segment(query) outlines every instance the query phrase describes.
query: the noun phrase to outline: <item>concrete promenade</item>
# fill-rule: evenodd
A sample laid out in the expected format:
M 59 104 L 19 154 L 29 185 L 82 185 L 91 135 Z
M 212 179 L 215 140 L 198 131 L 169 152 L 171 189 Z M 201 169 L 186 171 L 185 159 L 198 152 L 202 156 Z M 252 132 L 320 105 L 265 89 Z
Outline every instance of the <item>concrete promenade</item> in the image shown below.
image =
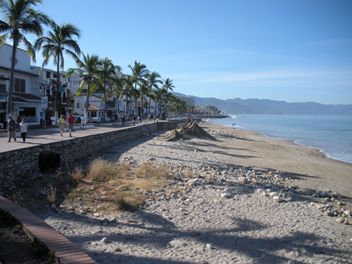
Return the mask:
M 34 146 L 67 140 L 93 135 L 105 133 L 109 132 L 128 128 L 134 125 L 132 122 L 126 122 L 125 126 L 121 126 L 121 123 L 117 123 L 91 124 L 86 125 L 84 129 L 80 128 L 80 126 L 74 126 L 75 130 L 72 134 L 72 137 L 69 137 L 69 133 L 66 131 L 62 138 L 60 135 L 59 128 L 57 127 L 50 128 L 44 129 L 28 129 L 27 137 L 25 143 L 22 142 L 22 138 L 20 136 L 20 132 L 16 132 L 16 143 L 11 138 L 11 142 L 8 142 L 8 133 L 5 131 L 0 132 L 0 153 L 19 149 L 28 148 Z M 136 123 L 135 127 L 136 126 L 140 126 L 149 123 L 153 123 L 152 119 L 151 121 L 144 121 L 140 123 Z

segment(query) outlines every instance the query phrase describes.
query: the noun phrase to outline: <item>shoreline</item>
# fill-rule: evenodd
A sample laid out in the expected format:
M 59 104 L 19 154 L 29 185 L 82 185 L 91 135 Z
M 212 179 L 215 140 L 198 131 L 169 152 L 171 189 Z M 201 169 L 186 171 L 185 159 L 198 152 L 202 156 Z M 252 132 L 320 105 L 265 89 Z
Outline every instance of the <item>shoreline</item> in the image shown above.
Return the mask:
M 327 158 L 344 163 L 346 163 L 352 165 L 352 161 L 345 160 L 341 158 L 335 156 L 327 151 L 326 151 L 320 147 L 305 144 L 297 142 L 301 139 L 289 139 L 284 137 L 267 134 L 263 132 L 253 130 L 242 127 L 237 125 L 234 127 L 230 125 L 220 124 L 214 123 L 207 121 L 210 119 L 208 119 L 203 121 L 203 122 L 208 123 L 214 125 L 219 125 L 225 127 L 223 128 L 238 129 L 244 131 L 246 131 L 252 133 L 256 133 L 261 136 L 280 140 L 286 141 L 296 145 L 313 149 L 317 150 L 324 154 Z M 234 117 L 229 117 L 232 118 Z
M 297 174 L 301 180 L 297 180 L 296 184 L 303 188 L 326 190 L 331 190 L 339 192 L 347 197 L 352 198 L 352 164 L 348 162 L 343 161 L 332 158 L 326 153 L 315 147 L 298 144 L 291 140 L 262 134 L 256 131 L 230 127 L 222 124 L 216 124 L 209 122 L 202 123 L 210 129 L 218 129 L 231 132 L 240 137 L 248 137 L 258 141 L 255 142 L 241 140 L 234 144 L 239 146 L 243 149 L 248 150 L 243 152 L 248 155 L 252 152 L 258 153 L 257 157 L 246 159 L 237 158 L 232 160 L 235 164 L 258 167 L 275 169 L 281 171 L 285 171 L 289 173 Z

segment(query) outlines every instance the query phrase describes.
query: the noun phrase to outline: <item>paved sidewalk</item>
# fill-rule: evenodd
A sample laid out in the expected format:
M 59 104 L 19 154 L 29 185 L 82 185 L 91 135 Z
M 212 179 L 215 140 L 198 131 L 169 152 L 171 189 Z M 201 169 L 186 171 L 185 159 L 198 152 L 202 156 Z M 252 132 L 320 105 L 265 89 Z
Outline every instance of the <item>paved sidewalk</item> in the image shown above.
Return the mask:
M 111 124 L 106 124 L 97 126 L 89 125 L 82 130 L 79 126 L 75 126 L 75 130 L 72 134 L 72 137 L 69 137 L 69 133 L 67 132 L 64 133 L 63 137 L 60 136 L 59 128 L 37 129 L 29 130 L 27 134 L 26 142 L 23 143 L 19 132 L 16 133 L 17 140 L 15 143 L 12 138 L 10 143 L 8 141 L 8 136 L 7 132 L 0 132 L 0 153 L 18 149 L 27 148 L 38 145 L 61 141 L 64 140 L 70 140 L 75 138 L 86 137 L 84 136 L 99 134 L 118 130 L 125 129 L 134 125 L 130 124 L 126 124 L 123 128 L 119 125 L 109 123 Z M 135 125 L 138 126 L 145 124 L 146 123 L 139 123 Z
M 67 264 L 92 264 L 97 263 L 88 255 L 82 251 L 65 237 L 47 224 L 41 219 L 32 213 L 25 209 L 15 204 L 4 197 L 0 196 L 0 208 L 11 214 L 14 217 L 22 224 L 24 230 L 32 237 L 34 237 L 46 245 L 50 252 L 54 252 L 57 259 L 58 263 Z

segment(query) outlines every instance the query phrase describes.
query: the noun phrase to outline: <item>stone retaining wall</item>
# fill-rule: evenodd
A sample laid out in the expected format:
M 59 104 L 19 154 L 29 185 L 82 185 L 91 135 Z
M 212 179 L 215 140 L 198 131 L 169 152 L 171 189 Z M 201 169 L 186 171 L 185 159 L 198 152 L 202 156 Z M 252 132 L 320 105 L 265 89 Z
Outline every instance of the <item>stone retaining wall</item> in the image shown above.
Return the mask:
M 40 174 L 38 163 L 39 152 L 50 151 L 58 153 L 61 159 L 61 166 L 64 166 L 73 162 L 84 158 L 93 153 L 98 153 L 104 150 L 108 149 L 117 144 L 131 140 L 142 136 L 151 135 L 156 132 L 162 130 L 170 130 L 175 128 L 179 122 L 175 121 L 171 121 L 167 122 L 160 122 L 147 124 L 114 131 L 67 140 L 46 144 L 31 147 L 2 153 L 0 153 L 0 194 L 13 191 L 16 182 L 26 182 L 26 180 L 33 179 L 33 176 Z

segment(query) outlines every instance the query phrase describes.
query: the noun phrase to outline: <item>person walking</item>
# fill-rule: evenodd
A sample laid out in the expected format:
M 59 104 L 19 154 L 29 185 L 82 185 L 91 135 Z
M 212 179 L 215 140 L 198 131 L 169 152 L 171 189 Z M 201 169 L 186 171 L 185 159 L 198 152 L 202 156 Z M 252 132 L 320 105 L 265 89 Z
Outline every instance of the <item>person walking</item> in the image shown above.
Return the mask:
M 70 113 L 66 120 L 69 128 L 69 137 L 72 137 L 73 128 L 74 124 L 74 119 L 71 113 Z
M 58 123 L 60 130 L 60 134 L 62 138 L 64 131 L 66 124 L 66 122 L 63 115 L 61 115 L 58 121 Z
M 26 122 L 25 123 L 25 118 L 23 118 L 19 125 L 20 125 L 20 129 L 22 140 L 23 138 L 23 143 L 25 143 L 26 139 L 27 132 L 28 130 L 28 126 Z
M 8 124 L 7 123 L 8 133 L 8 142 L 10 142 L 12 137 L 13 138 L 15 142 L 16 140 L 16 123 L 12 117 L 12 115 L 9 115 Z
M 51 122 L 51 126 L 54 126 L 52 127 L 56 126 L 56 118 L 53 114 L 50 119 Z
M 86 119 L 87 120 L 85 115 L 81 115 L 81 128 L 83 129 L 86 123 Z

